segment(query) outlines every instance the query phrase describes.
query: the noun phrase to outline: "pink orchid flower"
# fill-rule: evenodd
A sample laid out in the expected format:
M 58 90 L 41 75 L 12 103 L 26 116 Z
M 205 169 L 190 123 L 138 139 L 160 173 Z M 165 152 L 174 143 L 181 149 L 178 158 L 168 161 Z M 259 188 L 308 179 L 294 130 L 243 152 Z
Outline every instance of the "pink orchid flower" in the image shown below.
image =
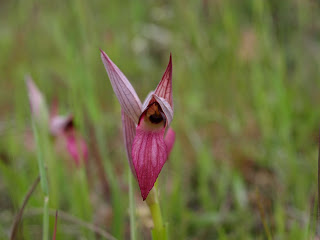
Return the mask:
M 151 91 L 142 105 L 141 102 L 134 89 L 123 73 L 120 70 L 111 60 L 106 53 L 101 50 L 101 57 L 105 67 L 114 91 L 120 103 L 122 110 L 122 119 L 124 134 L 125 145 L 130 166 L 133 173 L 137 178 L 143 200 L 145 200 L 153 187 L 163 166 L 168 158 L 170 152 L 173 146 L 175 139 L 175 132 L 169 127 L 173 117 L 172 84 L 172 58 L 170 53 L 169 63 L 163 76 L 155 91 Z
M 74 161 L 77 166 L 81 165 L 80 164 L 81 160 L 87 162 L 88 155 L 88 151 L 87 146 L 83 138 L 79 136 L 75 129 L 74 124 L 73 116 L 71 115 L 64 116 L 58 115 L 58 111 L 57 104 L 54 105 L 51 112 L 49 118 L 46 103 L 42 94 L 33 81 L 31 77 L 27 77 L 26 81 L 31 109 L 33 117 L 36 122 L 40 124 L 48 127 L 51 135 L 58 141 L 62 138 L 64 145 L 65 149 L 69 154 Z

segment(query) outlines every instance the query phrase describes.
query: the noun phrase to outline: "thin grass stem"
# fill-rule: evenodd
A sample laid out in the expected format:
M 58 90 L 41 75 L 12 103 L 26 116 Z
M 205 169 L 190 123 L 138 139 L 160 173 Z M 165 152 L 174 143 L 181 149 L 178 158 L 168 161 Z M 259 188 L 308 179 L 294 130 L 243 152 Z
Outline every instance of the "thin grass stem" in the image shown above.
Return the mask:
M 48 240 L 49 234 L 49 214 L 48 210 L 49 198 L 48 184 L 46 170 L 45 170 L 43 153 L 44 151 L 43 147 L 43 143 L 46 137 L 45 135 L 46 133 L 43 127 L 38 132 L 38 127 L 33 120 L 32 126 L 37 148 L 37 155 L 39 171 L 40 175 L 40 179 L 42 190 L 44 194 L 44 198 L 43 217 L 43 234 L 42 239 L 44 240 Z
M 130 230 L 131 240 L 136 240 L 136 231 L 135 214 L 135 203 L 134 199 L 133 188 L 132 173 L 130 167 L 128 170 L 129 188 L 129 205 L 130 223 Z
M 106 231 L 98 226 L 84 221 L 68 213 L 61 210 L 59 210 L 59 219 L 63 220 L 66 222 L 68 222 L 80 227 L 85 228 L 95 233 L 100 237 L 111 240 L 117 240 L 117 238 L 116 238 Z M 26 209 L 26 214 L 23 216 L 33 216 L 41 214 L 43 210 L 39 208 L 32 208 L 27 211 Z M 55 216 L 57 210 L 53 209 L 49 209 L 48 211 L 49 215 L 54 216 Z
M 44 240 L 48 240 L 49 238 L 49 205 L 48 207 L 49 203 L 49 196 L 45 196 L 44 199 L 43 216 L 43 235 L 42 239 Z
M 11 231 L 10 238 L 10 240 L 14 240 L 18 231 L 19 224 L 21 220 L 24 210 L 29 200 L 29 199 L 38 185 L 40 181 L 40 176 L 38 176 L 28 191 L 24 199 L 21 207 L 18 213 L 15 218 Z
M 318 147 L 318 199 L 317 204 L 318 202 L 317 214 L 317 218 L 316 231 L 316 235 L 319 236 L 320 234 L 320 134 L 319 132 Z

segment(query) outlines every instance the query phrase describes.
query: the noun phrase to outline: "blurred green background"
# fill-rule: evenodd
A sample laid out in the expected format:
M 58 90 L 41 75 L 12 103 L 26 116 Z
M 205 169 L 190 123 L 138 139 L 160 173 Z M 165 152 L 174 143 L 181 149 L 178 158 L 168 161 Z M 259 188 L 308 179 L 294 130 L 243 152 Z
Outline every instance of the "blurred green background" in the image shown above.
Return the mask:
M 99 47 L 105 51 L 132 83 L 141 99 L 157 85 L 166 67 L 170 52 L 173 56 L 173 90 L 175 110 L 172 126 L 176 132 L 176 142 L 172 153 L 159 178 L 160 197 L 164 218 L 169 224 L 169 239 L 269 239 L 288 239 L 310 239 L 314 233 L 317 184 L 317 142 L 320 119 L 320 5 L 318 1 L 308 0 L 259 1 L 255 0 L 143 1 L 61 1 L 16 1 L 0 0 L 0 239 L 7 239 L 15 216 L 27 191 L 38 175 L 37 156 L 32 144 L 31 117 L 24 77 L 27 73 L 31 75 L 49 104 L 58 98 L 61 115 L 72 111 L 78 129 L 89 145 L 89 162 L 86 168 L 73 168 L 52 149 L 48 170 L 50 186 L 50 209 L 58 209 L 86 222 L 97 225 L 119 239 L 129 239 L 128 190 L 128 165 L 122 139 L 120 106 L 114 94 L 100 57 Z M 43 195 L 39 186 L 25 209 L 18 239 L 41 239 Z M 92 231 L 59 217 L 57 239 L 99 239 Z M 135 182 L 138 239 L 150 239 L 150 217 Z M 104 163 L 105 183 L 99 167 L 99 159 Z M 50 217 L 50 234 L 53 230 L 54 216 Z M 102 194 L 109 187 L 109 194 Z

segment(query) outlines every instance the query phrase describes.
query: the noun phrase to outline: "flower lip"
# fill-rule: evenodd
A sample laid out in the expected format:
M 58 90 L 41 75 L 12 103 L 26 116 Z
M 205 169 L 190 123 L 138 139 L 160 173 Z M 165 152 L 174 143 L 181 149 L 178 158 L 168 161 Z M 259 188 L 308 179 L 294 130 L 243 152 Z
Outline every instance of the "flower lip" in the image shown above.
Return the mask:
M 153 187 L 160 172 L 168 157 L 167 148 L 164 139 L 165 127 L 161 124 L 150 124 L 145 114 L 142 115 L 141 123 L 137 126 L 136 133 L 132 147 L 132 159 L 140 189 L 143 200 L 146 199 L 150 191 Z

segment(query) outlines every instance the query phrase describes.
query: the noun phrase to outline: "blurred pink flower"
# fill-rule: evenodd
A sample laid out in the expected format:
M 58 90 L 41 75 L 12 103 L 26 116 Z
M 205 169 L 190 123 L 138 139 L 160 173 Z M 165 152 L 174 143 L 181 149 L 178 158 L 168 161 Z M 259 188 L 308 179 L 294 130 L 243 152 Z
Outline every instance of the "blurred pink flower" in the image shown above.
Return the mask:
M 120 103 L 122 110 L 122 118 L 124 137 L 127 154 L 130 166 L 133 173 L 137 178 L 143 200 L 145 200 L 153 187 L 163 166 L 166 161 L 175 141 L 175 133 L 169 126 L 172 120 L 173 116 L 172 87 L 172 58 L 170 54 L 169 64 L 163 76 L 155 91 L 151 91 L 142 105 L 141 102 L 134 89 L 123 73 L 120 70 L 111 60 L 106 53 L 101 50 L 101 57 L 107 72 L 114 91 Z
M 54 136 L 57 141 L 62 138 L 64 145 L 63 146 L 78 167 L 82 159 L 86 164 L 88 156 L 88 151 L 87 146 L 84 140 L 76 131 L 74 125 L 73 116 L 71 115 L 64 116 L 58 115 L 58 105 L 54 103 L 49 117 L 46 104 L 43 95 L 37 87 L 31 78 L 27 76 L 26 81 L 32 114 L 33 119 L 39 124 L 47 127 L 51 135 Z
M 82 139 L 77 138 L 75 134 L 72 134 L 67 136 L 67 149 L 69 153 L 74 160 L 77 166 L 79 166 L 81 162 L 82 158 L 87 164 L 88 153 L 88 150 L 85 141 Z
M 65 116 L 55 115 L 51 114 L 50 119 L 50 132 L 53 136 L 57 138 L 57 139 L 62 138 L 65 145 L 67 151 L 74 161 L 77 166 L 81 165 L 81 160 L 87 163 L 88 155 L 88 149 L 86 143 L 82 137 L 78 134 L 74 126 L 73 117 L 72 115 Z

